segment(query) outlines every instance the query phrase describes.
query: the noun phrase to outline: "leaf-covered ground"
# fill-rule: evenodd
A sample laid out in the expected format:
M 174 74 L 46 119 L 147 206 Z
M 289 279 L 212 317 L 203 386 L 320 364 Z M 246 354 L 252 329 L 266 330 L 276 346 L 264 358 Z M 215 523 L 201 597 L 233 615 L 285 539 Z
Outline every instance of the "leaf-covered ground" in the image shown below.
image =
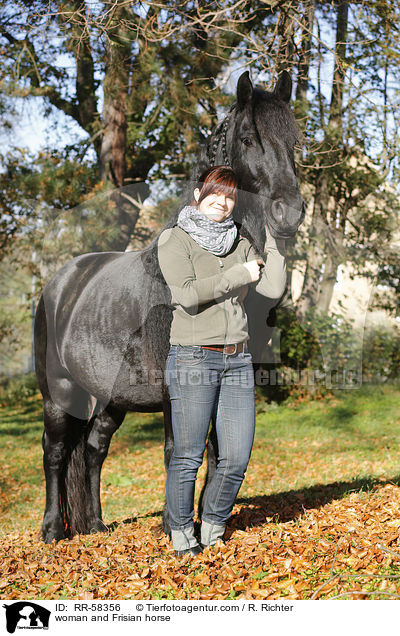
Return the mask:
M 257 433 L 251 463 L 226 534 L 226 543 L 207 550 L 197 557 L 175 558 L 170 541 L 160 529 L 164 490 L 161 417 L 157 414 L 131 415 L 116 434 L 103 471 L 102 494 L 105 521 L 110 525 L 110 533 L 76 537 L 47 547 L 38 536 L 44 503 L 40 440 L 41 431 L 40 402 L 35 398 L 19 409 L 2 409 L 0 444 L 2 467 L 0 475 L 0 597 L 4 599 L 162 599 L 287 599 L 333 598 L 376 599 L 400 598 L 400 490 L 398 483 L 400 456 L 399 390 L 392 387 L 376 388 L 367 387 L 317 401 L 295 405 L 257 404 Z

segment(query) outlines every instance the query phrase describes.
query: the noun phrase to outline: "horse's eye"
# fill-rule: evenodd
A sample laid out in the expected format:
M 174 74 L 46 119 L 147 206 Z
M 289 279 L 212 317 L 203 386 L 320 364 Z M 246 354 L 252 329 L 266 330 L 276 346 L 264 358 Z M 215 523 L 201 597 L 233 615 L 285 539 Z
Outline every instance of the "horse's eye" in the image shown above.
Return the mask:
M 252 141 L 251 138 L 246 137 L 242 139 L 242 141 L 246 146 L 250 146 L 252 145 Z

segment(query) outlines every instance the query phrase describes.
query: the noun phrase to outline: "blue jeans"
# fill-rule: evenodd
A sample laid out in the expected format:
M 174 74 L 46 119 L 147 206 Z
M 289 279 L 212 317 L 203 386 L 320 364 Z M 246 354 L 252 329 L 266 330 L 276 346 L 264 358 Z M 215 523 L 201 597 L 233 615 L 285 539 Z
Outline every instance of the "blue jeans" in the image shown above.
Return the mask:
M 172 531 L 188 529 L 193 525 L 195 482 L 198 470 L 201 465 L 212 415 L 216 416 L 216 430 L 219 453 L 216 470 L 208 486 L 203 508 L 202 518 L 209 532 L 215 526 L 223 529 L 231 514 L 235 499 L 243 480 L 250 457 L 254 436 L 255 423 L 254 378 L 251 353 L 245 352 L 230 355 L 196 346 L 171 345 L 166 364 L 166 379 L 171 401 L 174 448 L 167 473 L 166 495 Z

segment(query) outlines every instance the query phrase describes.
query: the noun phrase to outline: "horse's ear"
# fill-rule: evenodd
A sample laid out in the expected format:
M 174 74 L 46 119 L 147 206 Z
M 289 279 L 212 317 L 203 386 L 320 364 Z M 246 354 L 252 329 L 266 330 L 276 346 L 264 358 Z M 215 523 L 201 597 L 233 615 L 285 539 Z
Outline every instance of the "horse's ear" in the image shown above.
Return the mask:
M 251 99 L 253 91 L 253 85 L 250 79 L 249 71 L 245 71 L 240 77 L 237 84 L 237 101 L 240 109 L 242 110 Z
M 292 80 L 290 74 L 285 70 L 279 74 L 278 80 L 274 89 L 274 94 L 276 95 L 285 102 L 288 104 L 291 98 L 292 88 Z

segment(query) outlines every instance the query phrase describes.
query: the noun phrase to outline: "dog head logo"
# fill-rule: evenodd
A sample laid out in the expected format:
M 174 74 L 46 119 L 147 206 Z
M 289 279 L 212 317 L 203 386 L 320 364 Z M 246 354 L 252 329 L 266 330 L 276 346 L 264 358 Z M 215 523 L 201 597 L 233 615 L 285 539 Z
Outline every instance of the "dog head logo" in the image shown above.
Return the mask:
M 49 619 L 51 612 L 48 610 L 35 603 L 22 601 L 7 605 L 3 605 L 6 611 L 6 625 L 8 633 L 13 634 L 16 629 L 48 629 Z

